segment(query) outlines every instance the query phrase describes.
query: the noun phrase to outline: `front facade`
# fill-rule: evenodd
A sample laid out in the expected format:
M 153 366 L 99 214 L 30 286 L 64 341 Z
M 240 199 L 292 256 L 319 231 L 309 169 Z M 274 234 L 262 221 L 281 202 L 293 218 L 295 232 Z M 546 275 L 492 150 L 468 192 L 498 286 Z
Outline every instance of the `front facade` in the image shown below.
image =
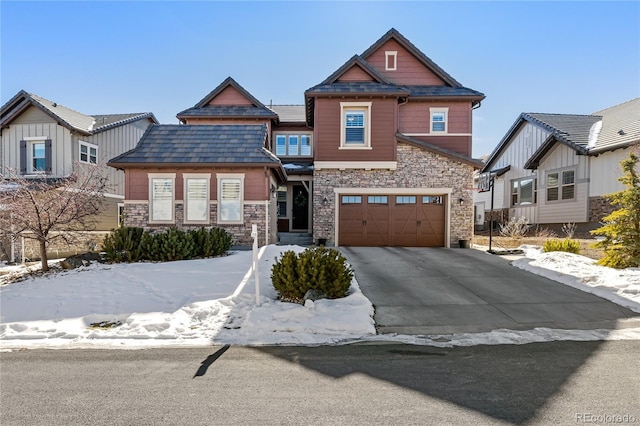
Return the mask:
M 25 91 L 21 91 L 2 107 L 0 127 L 0 157 L 1 163 L 0 174 L 7 177 L 11 173 L 16 173 L 29 178 L 61 178 L 68 177 L 80 167 L 95 165 L 105 165 L 109 158 L 133 148 L 150 125 L 157 122 L 152 113 L 117 114 L 103 115 L 85 115 L 61 105 Z M 113 169 L 108 169 L 108 188 L 104 210 L 97 220 L 96 230 L 108 230 L 119 226 L 119 205 L 122 206 L 125 190 L 124 173 Z
M 110 165 L 125 170 L 127 189 L 125 203 L 127 214 L 126 223 L 151 228 L 155 226 L 190 226 L 183 220 L 187 194 L 185 174 L 206 174 L 208 198 L 204 224 L 232 229 L 238 244 L 249 243 L 250 224 L 259 224 L 261 243 L 276 243 L 277 234 L 304 233 L 319 241 L 332 245 L 389 246 L 449 246 L 461 239 L 470 239 L 473 232 L 472 173 L 483 165 L 471 158 L 472 110 L 480 105 L 484 94 L 464 87 L 427 57 L 393 28 L 360 55 L 355 55 L 325 80 L 305 91 L 305 105 L 263 105 L 230 77 L 191 108 L 179 113 L 181 137 L 202 127 L 212 127 L 212 133 L 199 139 L 198 149 L 211 155 L 209 160 L 174 154 L 185 149 L 177 135 L 152 129 L 136 149 L 110 161 Z M 221 192 L 216 192 L 222 178 L 235 173 L 246 176 L 239 189 L 245 193 L 243 220 L 234 225 L 220 221 Z M 155 176 L 171 183 L 171 204 L 166 223 L 153 223 L 150 214 Z M 239 134 L 230 140 L 228 132 L 252 132 L 257 125 L 266 131 L 263 139 Z M 247 212 L 248 205 L 264 206 L 264 213 Z M 152 152 L 151 145 L 165 143 L 165 153 Z M 221 145 L 230 150 L 223 155 L 218 152 Z
M 491 191 L 477 193 L 475 198 L 476 214 L 485 217 L 487 222 L 493 217 L 496 222 L 503 222 L 514 217 L 525 217 L 530 224 L 557 225 L 570 222 L 582 225 L 581 229 L 586 230 L 597 227 L 604 216 L 612 211 L 612 207 L 604 199 L 603 195 L 625 189 L 617 179 L 621 176 L 620 161 L 628 156 L 629 150 L 640 142 L 640 98 L 588 115 L 522 113 L 488 159 L 482 171 L 488 183 L 488 175 L 493 175 L 493 213 L 491 213 Z

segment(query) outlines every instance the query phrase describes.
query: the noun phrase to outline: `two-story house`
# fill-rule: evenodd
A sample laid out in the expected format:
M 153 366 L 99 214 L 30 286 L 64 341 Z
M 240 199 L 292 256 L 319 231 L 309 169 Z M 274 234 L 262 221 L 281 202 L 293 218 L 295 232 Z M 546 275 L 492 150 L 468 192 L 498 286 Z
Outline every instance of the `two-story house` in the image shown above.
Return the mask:
M 8 176 L 11 171 L 29 178 L 62 178 L 70 176 L 80 164 L 106 164 L 106 160 L 133 148 L 150 125 L 158 122 L 152 113 L 140 113 L 97 115 L 87 115 L 31 93 L 21 91 L 1 107 L 0 116 L 0 162 L 2 166 L 0 174 Z M 108 230 L 119 226 L 119 215 L 124 197 L 124 172 L 109 168 L 106 199 L 103 213 L 99 216 L 95 230 Z
M 196 225 L 221 226 L 231 231 L 239 244 L 249 243 L 251 224 L 259 225 L 260 244 L 277 242 L 277 233 L 311 232 L 314 240 L 338 245 L 403 246 L 449 246 L 460 239 L 470 239 L 473 231 L 472 172 L 483 164 L 471 158 L 472 110 L 480 105 L 483 94 L 463 86 L 433 62 L 394 28 L 360 55 L 355 55 L 325 80 L 305 91 L 305 105 L 265 106 L 230 77 L 195 105 L 177 115 L 182 126 L 152 126 L 135 149 L 111 160 L 108 164 L 125 171 L 127 182 L 125 201 L 126 223 L 147 228 L 172 226 L 187 227 Z

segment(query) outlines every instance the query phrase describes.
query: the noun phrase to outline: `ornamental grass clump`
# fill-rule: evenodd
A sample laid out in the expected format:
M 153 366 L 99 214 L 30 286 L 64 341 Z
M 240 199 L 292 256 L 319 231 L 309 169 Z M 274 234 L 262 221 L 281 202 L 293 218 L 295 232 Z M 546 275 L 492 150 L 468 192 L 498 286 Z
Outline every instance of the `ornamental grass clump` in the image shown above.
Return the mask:
M 348 265 L 344 256 L 337 249 L 322 247 L 312 247 L 296 255 L 293 251 L 285 251 L 272 267 L 271 279 L 274 287 L 279 294 L 280 300 L 298 303 L 303 303 L 305 294 L 310 290 L 327 298 L 333 299 L 343 297 L 347 295 L 353 276 L 353 271 Z

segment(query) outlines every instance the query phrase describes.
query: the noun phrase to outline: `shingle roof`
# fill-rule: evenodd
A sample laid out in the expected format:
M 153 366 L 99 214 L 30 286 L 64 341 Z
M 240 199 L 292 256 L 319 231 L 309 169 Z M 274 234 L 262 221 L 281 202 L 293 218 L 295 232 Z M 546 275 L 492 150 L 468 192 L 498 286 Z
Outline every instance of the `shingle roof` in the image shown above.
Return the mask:
M 389 84 L 389 81 L 373 67 L 358 55 L 355 55 L 346 62 L 333 73 L 323 81 L 319 84 L 323 85 L 335 83 L 339 78 L 343 74 L 348 70 L 355 66 L 359 66 L 364 71 L 374 80 L 379 83 L 385 83 Z
M 306 117 L 305 112 L 305 105 L 270 105 L 269 108 L 277 114 L 281 122 L 305 122 Z
M 484 94 L 469 88 L 463 87 L 436 86 L 416 85 L 403 87 L 408 90 L 411 97 L 440 97 L 438 96 L 447 97 L 472 97 L 485 98 Z
M 373 82 L 354 82 L 339 82 L 331 84 L 319 84 L 305 91 L 305 94 L 357 94 L 361 93 L 366 94 L 383 94 L 387 95 L 392 94 L 403 95 L 408 96 L 409 92 L 407 89 L 397 85 Z
M 125 167 L 129 165 L 152 164 L 157 166 L 171 165 L 227 164 L 232 165 L 264 165 L 281 169 L 282 167 L 279 159 L 264 148 L 267 132 L 267 125 L 152 125 L 144 134 L 135 148 L 110 160 L 108 164 L 117 167 Z
M 112 114 L 106 115 L 87 115 L 79 112 L 34 94 L 22 90 L 2 107 L 2 117 L 1 122 L 3 126 L 10 121 L 31 105 L 35 106 L 43 111 L 52 118 L 67 128 L 75 130 L 87 135 L 96 133 L 141 119 L 150 118 L 157 124 L 155 116 L 151 113 Z
M 211 105 L 200 108 L 190 108 L 177 114 L 177 118 L 184 117 L 215 117 L 238 118 L 258 117 L 271 118 L 277 118 L 277 115 L 272 111 L 266 108 L 261 108 L 251 105 Z
M 629 145 L 640 142 L 640 98 L 636 98 L 621 104 L 599 111 L 592 113 L 595 115 L 602 116 L 603 125 L 596 143 L 590 152 L 594 153 L 601 152 Z
M 590 115 L 556 114 L 536 113 L 524 113 L 524 117 L 527 121 L 537 123 L 551 132 L 557 138 L 578 150 L 584 149 L 586 154 L 586 148 L 588 143 L 590 130 L 594 123 L 600 121 L 601 117 Z
M 463 155 L 425 141 L 410 137 L 398 132 L 396 135 L 397 140 L 400 141 L 411 144 L 418 147 L 455 160 L 472 166 L 476 169 L 480 169 L 483 165 L 482 161 Z

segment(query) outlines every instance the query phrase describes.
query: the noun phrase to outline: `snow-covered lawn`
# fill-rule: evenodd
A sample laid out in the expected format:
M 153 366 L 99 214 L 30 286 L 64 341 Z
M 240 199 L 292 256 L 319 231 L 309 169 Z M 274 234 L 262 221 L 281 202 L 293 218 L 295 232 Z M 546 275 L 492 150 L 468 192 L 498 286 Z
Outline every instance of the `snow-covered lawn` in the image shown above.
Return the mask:
M 0 348 L 85 348 L 89 347 L 132 348 L 167 346 L 199 346 L 216 344 L 261 345 L 275 344 L 298 345 L 342 344 L 360 341 L 390 341 L 441 346 L 512 343 L 565 340 L 640 339 L 640 329 L 606 330 L 555 330 L 543 328 L 527 331 L 496 330 L 488 333 L 470 333 L 442 336 L 375 335 L 372 304 L 360 291 L 357 281 L 353 280 L 349 296 L 344 299 L 309 301 L 305 306 L 277 301 L 270 279 L 271 266 L 283 250 L 303 251 L 302 247 L 270 245 L 262 248 L 259 264 L 260 305 L 256 307 L 255 286 L 251 269 L 252 252 L 239 250 L 221 258 L 163 263 L 148 263 L 104 265 L 100 264 L 3 285 L 3 275 L 0 282 Z M 565 253 L 542 254 L 539 250 L 527 247 L 526 257 L 512 261 L 515 266 L 599 295 L 640 313 L 640 269 L 616 270 L 596 266 L 591 259 Z M 116 324 L 112 327 L 100 328 L 91 325 L 102 322 Z M 0 266 L 4 272 L 17 267 Z

